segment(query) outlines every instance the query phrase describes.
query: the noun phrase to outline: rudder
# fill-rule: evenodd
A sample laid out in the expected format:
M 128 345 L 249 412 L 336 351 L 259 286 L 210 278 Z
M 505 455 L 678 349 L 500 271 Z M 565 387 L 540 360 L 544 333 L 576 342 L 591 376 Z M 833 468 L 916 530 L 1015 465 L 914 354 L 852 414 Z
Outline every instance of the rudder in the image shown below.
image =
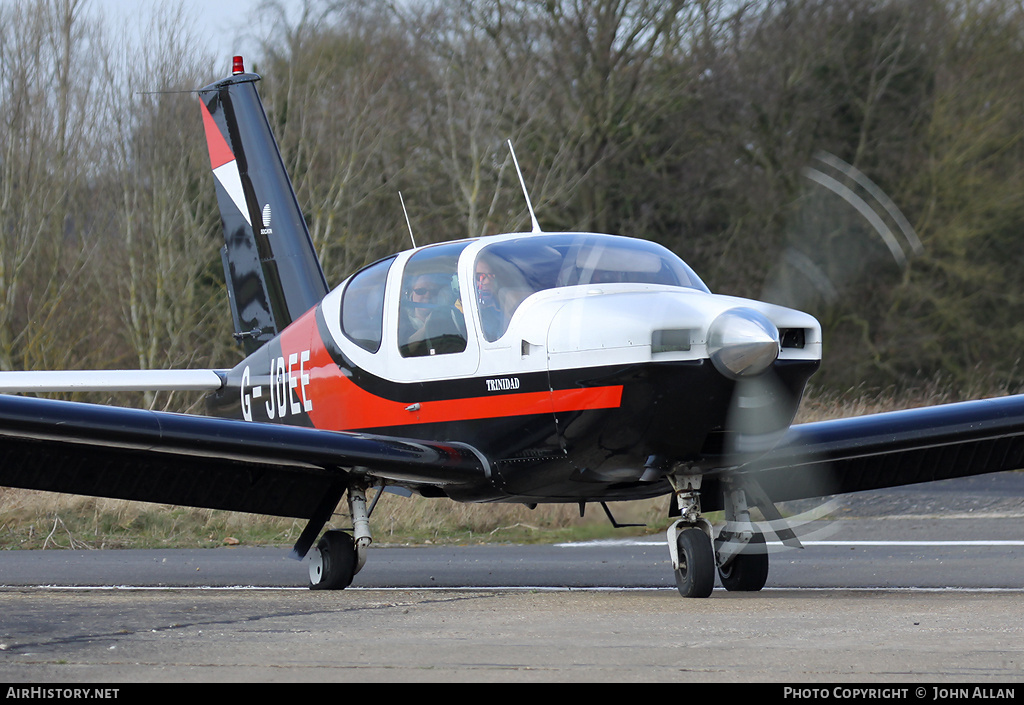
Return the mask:
M 243 344 L 247 354 L 257 349 L 319 302 L 329 291 L 300 208 L 255 85 L 260 76 L 243 71 L 240 57 L 236 57 L 232 75 L 199 90 L 202 115 L 221 216 L 225 241 L 222 256 L 237 340 Z

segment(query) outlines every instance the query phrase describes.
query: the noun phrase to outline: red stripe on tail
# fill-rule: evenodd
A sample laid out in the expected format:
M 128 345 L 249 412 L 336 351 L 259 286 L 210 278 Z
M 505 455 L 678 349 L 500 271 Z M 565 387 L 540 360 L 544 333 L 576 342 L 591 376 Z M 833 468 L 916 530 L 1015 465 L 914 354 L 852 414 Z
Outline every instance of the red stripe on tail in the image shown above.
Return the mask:
M 215 169 L 235 159 L 235 157 L 211 115 L 204 102 L 200 100 L 207 144 L 211 162 L 211 168 Z

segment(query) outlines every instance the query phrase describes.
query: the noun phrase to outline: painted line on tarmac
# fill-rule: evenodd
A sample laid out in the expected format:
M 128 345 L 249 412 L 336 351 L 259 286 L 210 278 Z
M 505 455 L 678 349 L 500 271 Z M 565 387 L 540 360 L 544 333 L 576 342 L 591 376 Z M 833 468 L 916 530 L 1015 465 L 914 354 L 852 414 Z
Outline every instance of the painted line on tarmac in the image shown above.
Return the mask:
M 991 546 L 1024 546 L 1024 540 L 819 540 L 815 541 L 800 541 L 804 547 L 818 546 L 964 546 L 968 547 Z M 580 548 L 614 546 L 665 546 L 665 539 L 658 540 L 638 539 L 612 539 L 589 542 L 571 543 L 559 543 L 554 545 L 560 548 Z M 781 542 L 768 542 L 768 545 L 781 544 Z
M 806 546 L 931 546 L 1024 546 L 1024 540 L 840 540 L 834 541 L 822 540 L 820 541 L 807 541 L 802 543 Z
M 647 592 L 654 591 L 677 592 L 677 587 L 655 586 L 641 587 L 607 586 L 518 586 L 489 586 L 485 587 L 457 586 L 366 587 L 352 586 L 345 588 L 343 592 L 559 592 Z M 263 591 L 296 591 L 311 592 L 308 587 L 236 586 L 132 586 L 128 585 L 64 586 L 47 585 L 25 586 L 8 586 L 0 585 L 0 589 L 55 591 Z M 856 587 L 766 586 L 759 592 L 784 591 L 854 592 L 909 592 L 932 593 L 1024 593 L 1024 587 L 951 587 L 885 586 L 881 585 Z M 716 587 L 715 592 L 727 592 L 724 588 Z

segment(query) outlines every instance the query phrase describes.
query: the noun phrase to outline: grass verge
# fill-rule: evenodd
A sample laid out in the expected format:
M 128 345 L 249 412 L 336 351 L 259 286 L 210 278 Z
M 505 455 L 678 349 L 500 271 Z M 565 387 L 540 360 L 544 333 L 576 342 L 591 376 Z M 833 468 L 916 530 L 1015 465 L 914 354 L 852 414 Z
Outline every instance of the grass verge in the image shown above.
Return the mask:
M 0 549 L 194 548 L 228 545 L 291 546 L 305 527 L 302 520 L 99 498 L 0 488 Z M 586 516 L 580 519 L 578 505 L 541 505 L 533 510 L 518 504 L 461 504 L 445 500 L 385 494 L 375 509 L 371 522 L 375 545 L 456 544 L 492 542 L 531 543 L 632 536 L 663 531 L 667 526 L 667 499 L 616 503 L 611 507 L 619 523 L 644 523 L 647 527 L 613 528 L 597 505 L 588 505 Z M 348 528 L 352 524 L 347 516 L 341 512 L 333 517 L 330 528 Z M 343 501 L 337 511 L 347 509 Z

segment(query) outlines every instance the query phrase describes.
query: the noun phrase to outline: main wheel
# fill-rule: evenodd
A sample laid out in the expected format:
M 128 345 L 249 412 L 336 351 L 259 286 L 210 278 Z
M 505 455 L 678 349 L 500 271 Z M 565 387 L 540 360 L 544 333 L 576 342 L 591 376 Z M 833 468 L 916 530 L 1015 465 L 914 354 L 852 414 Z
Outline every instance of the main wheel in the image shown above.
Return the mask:
M 677 537 L 677 543 L 679 566 L 675 571 L 676 583 L 682 597 L 707 597 L 711 595 L 714 586 L 715 560 L 710 538 L 701 529 L 689 528 L 680 532 Z
M 351 535 L 342 531 L 332 530 L 325 533 L 313 551 L 309 568 L 309 589 L 341 590 L 351 585 L 357 562 L 357 556 L 354 541 Z
M 727 591 L 760 591 L 766 583 L 769 569 L 769 559 L 765 546 L 765 540 L 763 534 L 755 534 L 747 546 L 753 547 L 753 552 L 737 554 L 726 566 L 718 568 L 720 580 Z

